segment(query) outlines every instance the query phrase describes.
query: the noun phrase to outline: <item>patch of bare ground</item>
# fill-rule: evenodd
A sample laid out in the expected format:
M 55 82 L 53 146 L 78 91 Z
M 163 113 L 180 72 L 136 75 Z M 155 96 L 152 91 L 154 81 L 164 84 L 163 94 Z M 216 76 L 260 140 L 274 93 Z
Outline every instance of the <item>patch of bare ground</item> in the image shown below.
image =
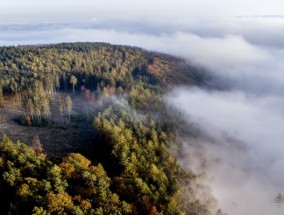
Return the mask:
M 0 135 L 5 134 L 12 140 L 15 141 L 19 140 L 19 141 L 30 145 L 34 137 L 38 136 L 44 149 L 44 151 L 49 157 L 56 158 L 60 158 L 71 152 L 80 152 L 84 151 L 89 144 L 93 141 L 95 137 L 95 133 L 90 121 L 89 122 L 82 120 L 72 119 L 70 123 L 57 123 L 49 126 L 39 127 L 34 127 L 22 126 L 15 120 L 23 114 L 22 110 L 15 109 L 5 106 L 0 106 Z

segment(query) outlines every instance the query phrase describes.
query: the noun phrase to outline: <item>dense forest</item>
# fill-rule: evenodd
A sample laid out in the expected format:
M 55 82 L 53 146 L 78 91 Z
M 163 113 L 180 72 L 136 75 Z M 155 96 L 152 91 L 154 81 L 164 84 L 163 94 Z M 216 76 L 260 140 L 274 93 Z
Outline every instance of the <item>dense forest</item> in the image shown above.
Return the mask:
M 172 87 L 180 85 L 202 85 L 207 77 L 204 71 L 189 65 L 182 59 L 133 47 L 119 46 L 102 43 L 64 43 L 52 45 L 8 47 L 0 47 L 0 133 L 2 137 L 0 144 L 0 214 L 172 214 L 187 214 L 191 215 L 222 214 L 221 210 L 211 210 L 216 201 L 212 198 L 202 198 L 195 193 L 194 187 L 202 186 L 199 175 L 184 170 L 174 155 L 178 153 L 181 136 L 179 113 L 174 113 L 165 106 L 163 97 Z

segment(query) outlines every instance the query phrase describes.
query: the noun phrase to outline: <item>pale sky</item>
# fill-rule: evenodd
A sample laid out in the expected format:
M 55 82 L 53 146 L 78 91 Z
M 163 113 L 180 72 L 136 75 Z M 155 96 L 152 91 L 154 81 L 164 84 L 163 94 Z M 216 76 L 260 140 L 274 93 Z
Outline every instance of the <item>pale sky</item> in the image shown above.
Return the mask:
M 128 20 L 148 18 L 157 18 L 161 19 L 180 18 L 192 16 L 204 17 L 213 16 L 241 16 L 264 15 L 284 15 L 284 2 L 280 0 L 241 0 L 237 1 L 221 0 L 146 0 L 61 0 L 23 0 L 0 0 L 0 15 L 1 21 L 11 21 L 15 22 L 32 21 L 51 21 L 82 20 L 86 20 L 94 18 L 99 19 L 124 19 Z

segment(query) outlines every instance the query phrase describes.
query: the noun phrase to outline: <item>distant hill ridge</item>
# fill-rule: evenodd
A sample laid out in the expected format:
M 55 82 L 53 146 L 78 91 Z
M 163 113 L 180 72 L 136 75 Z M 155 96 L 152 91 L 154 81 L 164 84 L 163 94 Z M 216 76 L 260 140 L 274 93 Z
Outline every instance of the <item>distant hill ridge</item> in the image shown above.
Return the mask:
M 184 59 L 183 59 L 160 53 L 147 51 L 140 48 L 120 45 L 113 45 L 106 43 L 79 42 L 75 43 L 63 43 L 47 45 L 31 45 L 12 47 L 0 47 L 0 76 L 7 80 L 7 76 L 14 74 L 15 81 L 18 81 L 17 73 L 26 76 L 34 76 L 36 72 L 40 77 L 40 73 L 46 73 L 48 70 L 53 76 L 58 74 L 60 80 L 65 72 L 67 76 L 73 73 L 79 73 L 87 75 L 96 75 L 102 81 L 109 82 L 112 78 L 111 82 L 118 86 L 116 78 L 123 79 L 125 74 L 133 76 L 147 77 L 152 84 L 158 84 L 164 87 L 173 86 L 181 84 L 199 84 L 204 77 L 204 71 L 188 65 Z M 14 91 L 13 87 L 10 87 L 8 81 L 2 81 L 1 85 L 4 86 L 4 91 Z M 110 72 L 107 76 L 106 74 L 101 75 L 100 72 Z M 117 74 L 110 73 L 115 69 Z M 25 84 L 20 81 L 20 86 Z

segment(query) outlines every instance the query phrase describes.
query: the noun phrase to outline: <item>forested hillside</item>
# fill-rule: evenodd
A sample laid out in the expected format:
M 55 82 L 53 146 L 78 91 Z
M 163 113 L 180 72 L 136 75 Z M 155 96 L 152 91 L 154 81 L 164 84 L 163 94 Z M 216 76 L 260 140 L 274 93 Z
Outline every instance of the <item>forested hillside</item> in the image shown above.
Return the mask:
M 150 52 L 137 48 L 99 43 L 67 43 L 62 44 L 38 46 L 0 47 L 0 132 L 2 136 L 0 147 L 0 214 L 192 214 L 211 214 L 208 207 L 215 203 L 212 198 L 200 198 L 192 188 L 198 186 L 199 176 L 191 172 L 187 172 L 180 167 L 173 151 L 178 149 L 180 134 L 178 114 L 173 114 L 164 106 L 163 95 L 175 85 L 201 85 L 206 77 L 204 72 L 186 64 L 184 60 L 162 54 Z M 219 209 L 218 214 L 222 214 Z

